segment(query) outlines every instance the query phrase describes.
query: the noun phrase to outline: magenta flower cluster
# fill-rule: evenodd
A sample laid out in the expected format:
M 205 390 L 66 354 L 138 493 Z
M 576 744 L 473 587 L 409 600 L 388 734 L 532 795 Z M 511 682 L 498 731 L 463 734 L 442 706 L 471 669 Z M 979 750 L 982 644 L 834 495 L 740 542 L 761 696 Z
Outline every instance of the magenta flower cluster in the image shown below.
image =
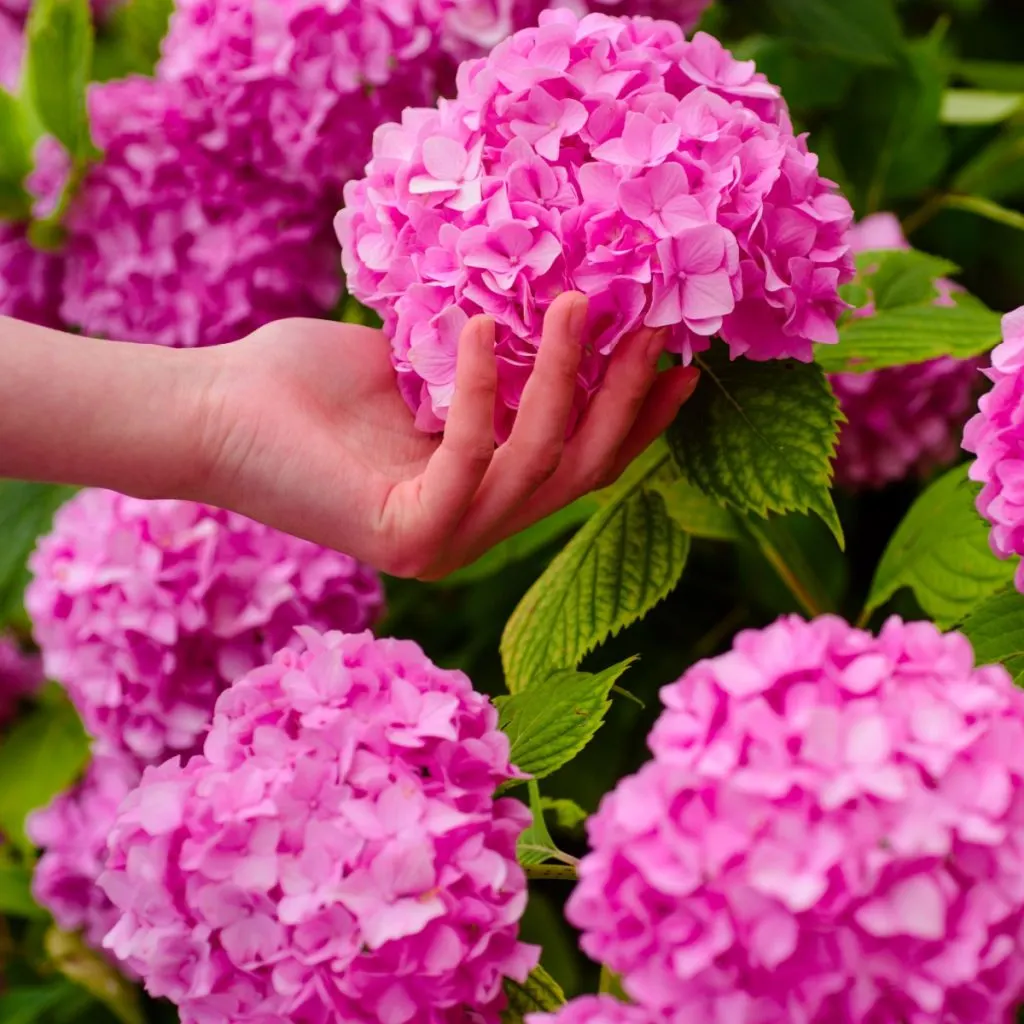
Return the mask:
M 118 815 L 101 884 L 122 914 L 105 945 L 140 974 L 151 993 L 177 1003 L 183 1024 L 321 1024 L 341 1020 L 358 1024 L 462 1024 L 470 1007 L 482 1023 L 497 1024 L 504 976 L 524 981 L 539 952 L 517 941 L 518 920 L 526 904 L 526 879 L 516 860 L 516 840 L 531 816 L 515 799 L 494 799 L 495 788 L 512 776 L 507 738 L 498 730 L 496 709 L 461 673 L 437 669 L 413 643 L 302 629 L 303 650 L 285 650 L 222 694 L 203 753 L 182 767 L 176 759 L 147 772 Z
M 977 456 L 969 471 L 971 479 L 984 484 L 977 501 L 978 512 L 991 523 L 990 543 L 993 550 L 1001 559 L 1024 555 L 1024 420 L 1024 306 L 1002 318 L 1003 342 L 992 351 L 990 368 L 984 372 L 993 383 L 992 390 L 981 398 L 978 413 L 966 424 L 962 446 Z M 1024 592 L 1024 561 L 1018 565 L 1015 580 L 1017 589 Z
M 652 762 L 619 784 L 588 824 L 592 852 L 580 863 L 580 881 L 566 908 L 588 954 L 623 975 L 624 989 L 658 1019 L 675 1021 L 837 1024 L 871 1021 L 961 1024 L 1006 1020 L 1024 985 L 1024 696 L 1001 666 L 975 668 L 970 644 L 960 633 L 941 634 L 931 623 L 890 619 L 876 637 L 828 615 L 810 622 L 785 617 L 764 630 L 740 632 L 730 653 L 700 662 L 662 692 L 665 708 L 651 735 Z
M 959 448 L 960 432 L 973 407 L 980 382 L 978 359 L 961 360 L 946 355 L 926 362 L 861 373 L 831 374 L 831 384 L 847 421 L 842 427 L 835 465 L 836 482 L 850 488 L 874 488 L 918 474 L 953 461 Z M 850 238 L 854 252 L 909 248 L 897 218 L 888 212 L 871 215 L 851 229 Z M 952 305 L 957 287 L 951 282 L 938 279 L 936 305 Z M 855 312 L 856 317 L 875 314 L 871 303 Z
M 33 895 L 39 904 L 50 910 L 58 926 L 67 931 L 81 931 L 86 942 L 99 951 L 105 936 L 118 919 L 117 910 L 96 883 L 106 864 L 108 837 L 120 805 L 139 780 L 139 770 L 133 760 L 122 755 L 101 751 L 96 753 L 82 781 L 70 791 L 60 795 L 47 807 L 30 815 L 25 827 L 30 839 L 44 850 L 33 876 Z
M 353 558 L 286 535 L 235 514 L 187 501 L 145 501 L 101 490 L 85 490 L 58 511 L 51 534 L 41 539 L 29 563 L 34 575 L 25 595 L 47 674 L 65 686 L 90 733 L 109 749 L 125 751 L 145 764 L 197 750 L 209 726 L 216 699 L 228 684 L 265 661 L 277 650 L 296 641 L 294 627 L 303 625 L 359 631 L 374 621 L 383 606 L 382 585 L 376 573 Z
M 3 727 L 12 716 L 21 700 L 33 694 L 43 682 L 42 666 L 38 657 L 24 653 L 14 639 L 0 635 L 0 727 Z
M 582 19 L 558 10 L 497 46 L 488 58 L 461 65 L 457 99 L 433 109 L 406 110 L 400 123 L 379 127 L 366 178 L 349 184 L 337 223 L 349 289 L 384 318 L 403 392 L 423 429 L 438 429 L 451 402 L 458 330 L 474 312 L 490 314 L 497 322 L 500 409 L 496 425 L 499 439 L 507 435 L 537 351 L 542 316 L 554 297 L 571 286 L 585 293 L 591 301 L 590 342 L 578 376 L 577 414 L 600 381 L 609 356 L 623 336 L 641 325 L 673 328 L 670 349 L 688 358 L 720 334 L 735 356 L 811 359 L 812 343 L 836 341 L 836 319 L 844 306 L 836 289 L 853 274 L 846 235 L 851 207 L 818 172 L 816 159 L 793 133 L 778 89 L 703 33 L 688 42 L 675 24 L 594 14 Z
M 525 1024 L 657 1024 L 659 1018 L 644 1007 L 624 1003 L 610 995 L 592 996 L 588 995 L 571 1000 L 555 1013 L 536 1013 L 527 1015 Z

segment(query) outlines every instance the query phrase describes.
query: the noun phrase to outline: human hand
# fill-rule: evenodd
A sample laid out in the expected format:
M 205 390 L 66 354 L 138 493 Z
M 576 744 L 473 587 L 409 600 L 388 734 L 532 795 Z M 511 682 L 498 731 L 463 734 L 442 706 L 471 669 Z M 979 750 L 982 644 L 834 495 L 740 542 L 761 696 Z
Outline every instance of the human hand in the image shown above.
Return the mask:
M 645 328 L 623 340 L 572 438 L 565 440 L 582 346 L 587 300 L 569 292 L 555 302 L 547 314 L 537 359 L 508 441 L 494 447 L 493 422 L 497 378 L 493 322 L 484 316 L 471 319 L 459 341 L 455 394 L 442 438 L 419 432 L 397 386 L 385 337 L 367 327 L 316 320 L 286 320 L 272 323 L 239 342 L 202 353 L 216 363 L 207 388 L 202 442 L 204 467 L 195 498 L 236 511 L 325 546 L 343 550 L 393 575 L 437 579 L 476 559 L 490 547 L 598 487 L 606 486 L 668 426 L 697 383 L 697 370 L 679 367 L 657 374 L 656 365 L 664 337 Z

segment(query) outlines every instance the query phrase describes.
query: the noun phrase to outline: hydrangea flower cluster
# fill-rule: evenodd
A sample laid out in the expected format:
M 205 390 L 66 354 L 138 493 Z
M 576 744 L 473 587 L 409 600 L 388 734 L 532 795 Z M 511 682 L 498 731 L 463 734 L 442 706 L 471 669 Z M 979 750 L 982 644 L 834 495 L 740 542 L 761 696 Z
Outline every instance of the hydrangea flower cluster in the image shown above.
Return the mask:
M 65 685 L 89 732 L 112 750 L 125 750 L 143 763 L 197 750 L 208 728 L 217 697 L 228 684 L 267 660 L 278 648 L 297 642 L 293 629 L 300 624 L 359 631 L 372 623 L 382 608 L 382 585 L 376 572 L 349 556 L 316 546 L 231 513 L 188 501 L 145 501 L 102 490 L 83 490 L 57 512 L 52 532 L 40 540 L 29 562 L 34 576 L 25 596 L 48 675 Z
M 139 781 L 139 770 L 130 758 L 102 750 L 96 753 L 82 781 L 69 792 L 59 795 L 48 807 L 32 814 L 25 825 L 29 838 L 45 851 L 34 870 L 33 894 L 38 903 L 51 911 L 58 926 L 67 931 L 81 931 L 86 943 L 101 951 L 103 939 L 118 918 L 118 913 L 97 883 L 107 861 L 107 841 L 120 804 Z
M 0 88 L 13 93 L 18 89 L 24 46 L 23 29 L 17 20 L 0 5 Z
M 63 265 L 59 255 L 38 250 L 29 242 L 24 224 L 8 223 L 0 220 L 0 316 L 7 316 L 48 327 L 59 327 L 61 323 L 59 312 Z
M 835 465 L 835 480 L 848 488 L 876 488 L 952 461 L 956 457 L 960 432 L 972 408 L 979 385 L 979 360 L 944 356 L 926 362 L 861 373 L 831 374 L 830 381 L 847 421 L 842 427 Z M 849 237 L 854 252 L 909 248 L 897 218 L 888 212 L 871 215 L 852 228 Z M 935 305 L 951 305 L 958 286 L 942 278 L 934 283 L 938 293 Z M 870 304 L 854 312 L 858 316 L 873 316 L 874 309 Z
M 93 138 L 105 155 L 89 172 L 67 219 L 66 274 L 62 312 L 66 321 L 95 336 L 180 346 L 208 345 L 234 340 L 275 318 L 321 314 L 335 303 L 340 293 L 335 244 L 316 196 L 305 189 L 270 180 L 230 148 L 214 120 L 215 104 L 185 88 L 138 77 L 93 85 L 88 96 Z
M 585 292 L 591 301 L 590 344 L 579 373 L 576 413 L 599 384 L 609 356 L 622 336 L 641 325 L 674 328 L 669 348 L 688 359 L 720 334 L 736 357 L 811 359 L 812 342 L 833 342 L 842 307 L 836 288 L 853 274 L 845 233 L 851 218 L 850 205 L 818 174 L 816 158 L 794 134 L 780 93 L 748 62 L 737 61 L 706 33 L 687 41 L 676 24 L 593 14 L 579 21 L 570 11 L 548 11 L 538 27 L 518 32 L 483 59 L 461 65 L 457 98 L 434 109 L 405 110 L 401 123 L 379 127 L 365 179 L 348 183 L 337 223 L 349 289 L 384 318 L 403 393 L 426 431 L 442 426 L 453 391 L 456 340 L 461 326 L 475 312 L 490 314 L 498 324 L 499 393 L 498 438 L 506 437 L 537 350 L 542 316 L 556 295 L 571 287 Z
M 654 760 L 618 785 L 588 824 L 592 852 L 580 863 L 580 881 L 566 908 L 588 954 L 623 975 L 624 989 L 638 1002 L 681 1021 L 834 1024 L 874 1021 L 962 1024 L 1005 1020 L 1024 990 L 1024 957 L 1019 940 L 1024 924 L 1024 696 L 1001 666 L 975 668 L 970 643 L 960 633 L 941 634 L 932 623 L 889 620 L 877 638 L 828 615 L 810 622 L 785 617 L 764 630 L 740 632 L 730 653 L 700 662 L 661 693 L 665 708 L 649 739 Z
M 19 701 L 35 692 L 43 682 L 42 668 L 39 657 L 23 653 L 16 641 L 11 638 L 0 635 L 0 728 L 4 725 L 13 714 Z
M 1024 424 L 1021 419 L 1024 406 L 1024 306 L 1002 318 L 1003 342 L 992 351 L 991 367 L 984 372 L 993 382 L 992 390 L 980 399 L 978 413 L 966 424 L 962 447 L 978 456 L 969 469 L 970 478 L 984 484 L 977 500 L 978 512 L 991 523 L 990 543 L 993 550 L 1001 559 L 1024 555 L 1024 462 L 1020 456 L 1024 446 Z M 1018 567 L 1015 578 L 1017 589 L 1024 593 L 1024 561 Z
M 531 816 L 516 799 L 494 799 L 494 788 L 511 777 L 508 740 L 497 728 L 497 712 L 462 673 L 438 669 L 410 642 L 301 629 L 304 649 L 279 652 L 270 664 L 247 674 L 221 696 L 203 754 L 182 767 L 176 760 L 145 771 L 140 787 L 127 798 L 112 832 L 107 870 L 99 882 L 122 914 L 105 944 L 139 973 L 151 993 L 177 1003 L 183 1024 L 286 1024 L 290 1021 L 461 1024 L 471 1007 L 483 1022 L 498 1024 L 503 975 L 524 981 L 539 952 L 518 942 L 516 930 L 527 899 L 525 876 L 516 861 L 516 840 Z
M 657 1018 L 648 1010 L 639 1006 L 626 1004 L 609 995 L 590 996 L 586 995 L 569 1001 L 555 1013 L 538 1013 L 527 1015 L 525 1024 L 655 1024 Z

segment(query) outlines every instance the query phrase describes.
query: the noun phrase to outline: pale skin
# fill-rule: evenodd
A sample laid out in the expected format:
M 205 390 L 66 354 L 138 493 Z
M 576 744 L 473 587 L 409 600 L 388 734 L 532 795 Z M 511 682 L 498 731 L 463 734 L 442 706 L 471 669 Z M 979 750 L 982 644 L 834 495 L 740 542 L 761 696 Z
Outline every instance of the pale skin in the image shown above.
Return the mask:
M 221 506 L 325 546 L 344 551 L 393 575 L 435 580 L 476 559 L 490 547 L 598 487 L 607 486 L 666 428 L 698 382 L 693 368 L 655 369 L 665 337 L 645 329 L 626 338 L 616 350 L 602 386 L 570 439 L 565 441 L 586 316 L 585 297 L 569 292 L 554 302 L 545 319 L 538 356 L 510 437 L 496 448 L 492 439 L 497 374 L 493 322 L 483 316 L 470 320 L 459 341 L 455 394 L 442 436 L 419 432 L 396 386 L 385 337 L 366 327 L 317 320 L 287 320 L 271 323 L 236 343 L 206 349 L 178 350 L 82 338 L 0 317 L 0 476 L 108 488 L 143 498 L 183 498 Z

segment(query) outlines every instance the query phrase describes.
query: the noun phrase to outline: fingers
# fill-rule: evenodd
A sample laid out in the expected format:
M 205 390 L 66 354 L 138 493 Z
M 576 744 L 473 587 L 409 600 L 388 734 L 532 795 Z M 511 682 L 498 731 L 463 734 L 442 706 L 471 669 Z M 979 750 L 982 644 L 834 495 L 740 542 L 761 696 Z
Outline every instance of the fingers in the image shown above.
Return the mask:
M 497 367 L 494 347 L 496 326 L 489 317 L 477 316 L 468 322 L 460 337 L 457 359 L 455 389 L 441 443 L 430 459 L 419 480 L 418 511 L 424 533 L 439 540 L 453 532 L 473 501 L 491 463 L 494 453 L 494 412 L 497 384 Z
M 584 493 L 604 485 L 617 455 L 627 436 L 634 427 L 657 375 L 657 363 L 668 337 L 668 332 L 642 329 L 629 336 L 618 346 L 606 371 L 604 382 L 592 400 L 575 436 L 567 448 L 565 463 L 573 477 L 565 483 Z

